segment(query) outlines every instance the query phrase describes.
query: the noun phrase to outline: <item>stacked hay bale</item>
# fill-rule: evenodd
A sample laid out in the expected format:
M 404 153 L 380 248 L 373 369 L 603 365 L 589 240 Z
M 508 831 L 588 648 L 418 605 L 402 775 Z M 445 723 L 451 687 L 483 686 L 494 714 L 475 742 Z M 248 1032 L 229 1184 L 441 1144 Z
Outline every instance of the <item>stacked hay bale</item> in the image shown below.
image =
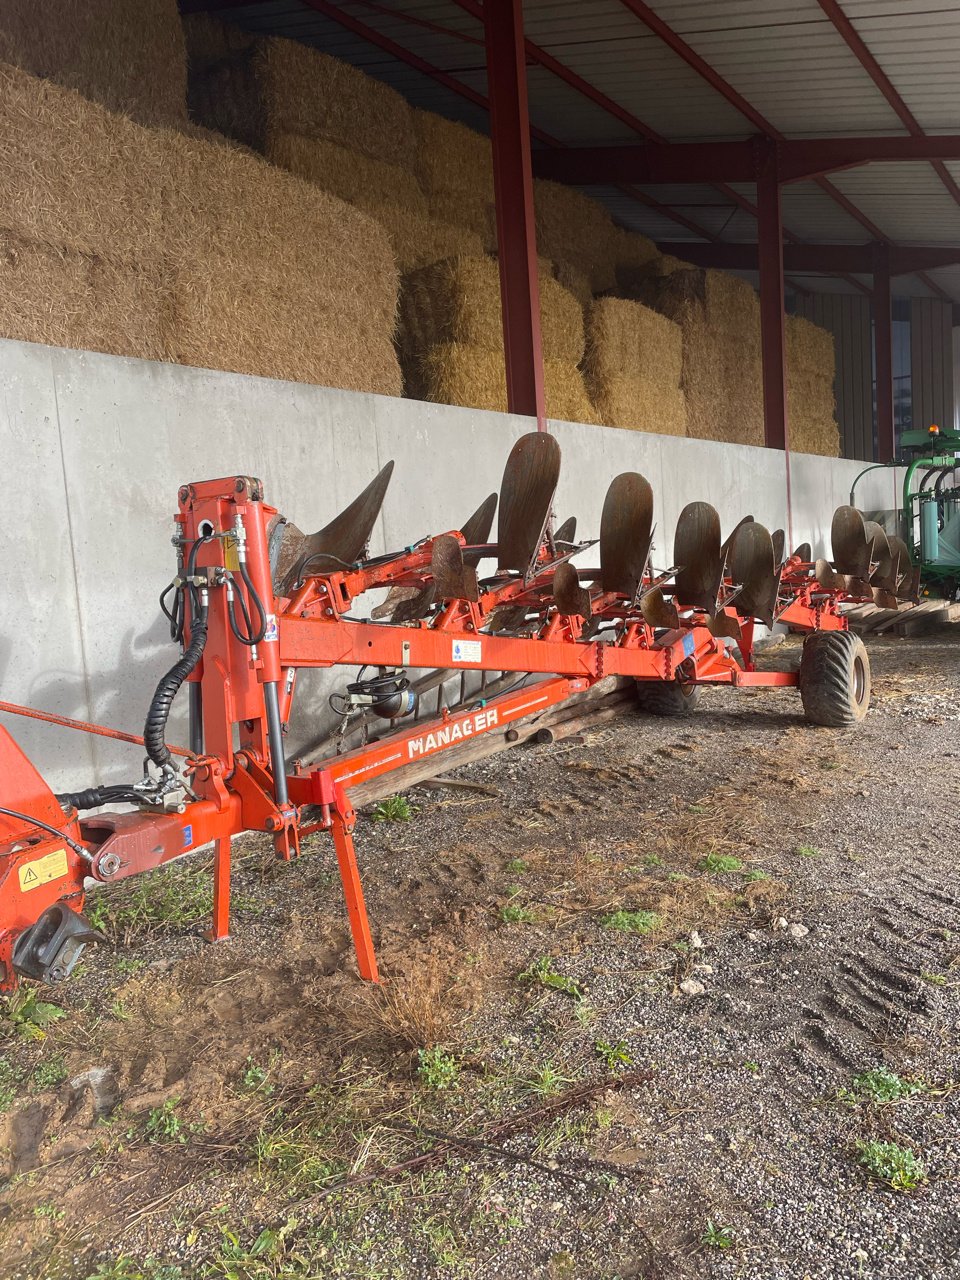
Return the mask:
M 840 456 L 840 433 L 836 418 L 835 389 L 835 349 L 833 337 L 828 331 L 800 316 L 788 316 L 786 322 L 786 349 L 789 446 L 795 451 L 834 457 Z
M 407 394 L 420 399 L 506 412 L 507 402 L 498 262 L 491 256 L 466 257 L 460 256 L 407 275 L 401 291 L 400 332 Z M 553 278 L 543 275 L 540 282 L 542 339 L 547 414 L 556 419 L 584 422 L 596 422 L 579 367 L 584 351 L 583 313 L 579 302 Z
M 683 363 L 681 385 L 687 400 L 687 432 L 692 437 L 755 445 L 764 444 L 759 299 L 750 284 L 740 279 L 715 270 L 702 270 L 673 258 L 661 257 L 634 271 L 621 271 L 622 290 L 680 325 L 683 336 Z
M 89 99 L 146 124 L 177 126 L 187 123 L 187 75 L 184 37 L 176 0 L 4 0 L 0 8 L 0 60 L 79 92 Z
M 614 288 L 617 282 L 617 231 L 609 215 L 603 207 L 574 188 L 543 180 L 535 180 L 534 185 L 538 251 L 556 263 L 563 264 L 564 270 L 581 273 L 589 284 L 591 293 L 595 294 Z
M 211 144 L 173 130 L 148 130 L 71 92 L 10 67 L 0 66 L 0 160 L 6 181 L 0 187 L 0 336 L 395 394 L 400 394 L 399 366 L 391 343 L 396 299 L 396 271 L 386 238 L 371 219 L 237 147 Z
M 595 301 L 588 310 L 584 369 L 587 387 L 602 424 L 609 426 L 679 436 L 687 435 L 687 414 L 686 399 L 681 388 L 683 352 L 683 336 L 679 325 L 636 301 L 607 297 Z
M 415 171 L 432 217 L 463 228 L 480 238 L 484 250 L 495 252 L 497 244 L 492 157 L 490 139 L 466 126 L 429 112 L 417 110 L 413 114 L 416 153 Z

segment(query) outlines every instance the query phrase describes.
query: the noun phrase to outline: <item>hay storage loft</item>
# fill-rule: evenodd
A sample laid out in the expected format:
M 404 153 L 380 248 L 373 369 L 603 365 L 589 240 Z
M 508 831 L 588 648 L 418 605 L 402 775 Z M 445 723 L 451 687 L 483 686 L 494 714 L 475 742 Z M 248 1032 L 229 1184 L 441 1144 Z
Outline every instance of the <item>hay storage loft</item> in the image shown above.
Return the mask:
M 897 63 L 896 19 L 864 1 L 804 0 L 789 12 L 772 0 L 702 11 L 681 1 L 604 0 L 577 13 L 549 2 L 393 1 L 381 6 L 338 5 L 331 0 L 76 0 L 7 0 L 0 11 L 1 337 L 449 404 L 654 433 L 881 461 L 894 457 L 898 429 L 953 417 L 953 317 L 960 294 L 960 139 L 950 133 L 948 96 Z

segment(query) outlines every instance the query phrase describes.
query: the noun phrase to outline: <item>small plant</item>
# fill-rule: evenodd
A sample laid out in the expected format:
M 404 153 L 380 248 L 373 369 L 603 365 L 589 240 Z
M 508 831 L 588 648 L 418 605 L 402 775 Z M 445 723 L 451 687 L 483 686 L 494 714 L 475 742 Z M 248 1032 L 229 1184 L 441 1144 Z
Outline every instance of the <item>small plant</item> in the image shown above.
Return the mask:
M 373 812 L 373 820 L 379 822 L 407 822 L 412 818 L 414 810 L 407 798 L 399 794 L 387 798 L 376 805 Z
M 33 1212 L 35 1217 L 46 1219 L 57 1222 L 61 1221 L 65 1215 L 64 1210 L 55 1204 L 47 1202 L 36 1205 Z
M 928 971 L 921 971 L 920 975 L 921 979 L 931 985 L 941 987 L 947 985 L 947 979 L 945 975 Z
M 144 1132 L 148 1141 L 161 1144 L 174 1142 L 184 1144 L 187 1140 L 181 1119 L 175 1114 L 180 1098 L 166 1099 L 159 1107 L 152 1108 L 149 1112 Z
M 914 1190 L 927 1179 L 924 1166 L 913 1150 L 890 1141 L 857 1141 L 858 1162 L 875 1178 L 897 1191 L 906 1192 Z
M 724 1250 L 732 1248 L 734 1244 L 734 1233 L 730 1227 L 716 1224 L 708 1218 L 701 1240 L 704 1245 L 712 1249 Z
M 761 869 L 757 868 L 746 870 L 743 874 L 743 879 L 745 883 L 750 883 L 764 881 L 769 878 L 767 873 Z
M 259 1093 L 267 1097 L 271 1096 L 276 1088 L 270 1079 L 271 1068 L 274 1060 L 266 1067 L 256 1063 L 252 1056 L 248 1055 L 245 1068 L 241 1077 L 241 1085 L 247 1092 Z
M 852 1090 L 840 1089 L 836 1097 L 841 1101 L 868 1101 L 878 1105 L 894 1103 L 927 1091 L 928 1086 L 921 1080 L 906 1080 L 885 1066 L 861 1073 L 852 1080 Z
M 63 1054 L 54 1054 L 37 1063 L 32 1072 L 32 1081 L 35 1088 L 41 1091 L 54 1088 L 68 1076 Z
M 553 1096 L 561 1092 L 564 1086 L 571 1083 L 570 1078 L 562 1075 L 551 1062 L 547 1062 L 530 1077 L 526 1078 L 524 1082 L 532 1092 L 544 1097 Z
M 428 1088 L 436 1090 L 448 1089 L 455 1084 L 459 1075 L 459 1065 L 455 1056 L 440 1047 L 436 1046 L 428 1049 L 420 1049 L 418 1054 L 419 1060 L 417 1074 L 422 1083 Z
M 799 844 L 795 851 L 798 856 L 806 858 L 819 858 L 821 855 L 821 851 L 818 847 L 808 844 Z
M 521 874 L 527 871 L 529 868 L 528 864 L 525 860 L 517 858 L 510 861 L 506 864 L 506 870 L 512 874 Z
M 744 1068 L 754 1074 L 758 1074 L 760 1070 L 760 1066 L 759 1063 L 753 1060 L 746 1060 L 743 1064 Z
M 140 1262 L 127 1255 L 122 1255 L 114 1259 L 102 1261 L 95 1272 L 88 1276 L 86 1280 L 187 1280 L 185 1272 L 176 1264 L 164 1263 L 150 1254 Z
M 47 1030 L 52 1023 L 67 1016 L 65 1010 L 55 1004 L 40 999 L 36 988 L 23 987 L 6 1000 L 6 1015 L 16 1034 L 28 1039 L 41 1040 L 46 1038 Z
M 697 864 L 699 870 L 714 873 L 728 873 L 741 870 L 743 866 L 742 860 L 736 856 L 713 853 L 707 853 Z
M 583 998 L 582 990 L 574 980 L 556 971 L 551 958 L 542 956 L 540 959 L 531 963 L 528 968 L 518 975 L 518 981 L 525 982 L 534 982 L 549 989 L 559 991 L 570 996 L 579 1001 Z
M 597 1040 L 594 1046 L 597 1053 L 603 1059 L 608 1070 L 613 1072 L 633 1065 L 633 1059 L 624 1041 L 620 1040 L 614 1044 L 601 1040 Z
M 536 916 L 533 910 L 515 903 L 510 903 L 501 908 L 500 917 L 504 923 L 536 923 Z
M 601 923 L 603 927 L 617 931 L 645 935 L 654 931 L 661 924 L 661 918 L 658 913 L 647 910 L 628 911 L 620 910 L 603 917 Z
M 17 1087 L 22 1078 L 22 1073 L 9 1060 L 6 1056 L 0 1056 L 0 1114 L 8 1110 L 16 1100 L 17 1094 Z

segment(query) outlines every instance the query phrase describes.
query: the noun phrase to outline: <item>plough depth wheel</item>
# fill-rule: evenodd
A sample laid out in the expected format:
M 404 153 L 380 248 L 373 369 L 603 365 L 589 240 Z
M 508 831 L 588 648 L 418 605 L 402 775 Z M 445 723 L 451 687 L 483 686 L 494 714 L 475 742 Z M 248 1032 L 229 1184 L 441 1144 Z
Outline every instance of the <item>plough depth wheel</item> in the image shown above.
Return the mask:
M 698 704 L 703 689 L 700 685 L 678 681 L 660 681 L 638 680 L 636 684 L 638 701 L 641 710 L 651 714 L 663 717 L 677 717 L 690 714 Z
M 799 674 L 799 689 L 806 718 L 816 724 L 838 728 L 854 726 L 865 718 L 870 702 L 871 682 L 869 658 L 861 637 L 849 631 L 817 631 L 808 635 L 804 643 Z

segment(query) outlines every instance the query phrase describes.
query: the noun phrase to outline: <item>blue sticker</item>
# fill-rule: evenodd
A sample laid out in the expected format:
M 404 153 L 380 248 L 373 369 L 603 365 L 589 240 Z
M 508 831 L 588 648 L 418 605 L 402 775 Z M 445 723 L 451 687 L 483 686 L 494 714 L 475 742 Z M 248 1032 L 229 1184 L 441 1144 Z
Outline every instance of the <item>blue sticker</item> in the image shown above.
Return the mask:
M 693 654 L 695 646 L 694 638 L 692 633 L 688 632 L 683 636 L 683 649 L 685 657 L 689 657 Z
M 192 824 L 186 824 L 183 829 L 183 842 L 184 848 L 188 848 L 193 842 L 193 831 Z

